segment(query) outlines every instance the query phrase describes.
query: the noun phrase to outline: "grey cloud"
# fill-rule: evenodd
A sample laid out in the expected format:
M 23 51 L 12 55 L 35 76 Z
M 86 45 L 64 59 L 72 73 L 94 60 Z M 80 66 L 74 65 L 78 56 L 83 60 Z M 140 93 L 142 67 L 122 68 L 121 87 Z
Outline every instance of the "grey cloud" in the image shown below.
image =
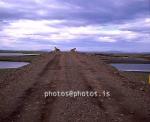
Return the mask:
M 0 18 L 3 19 L 65 19 L 70 20 L 85 21 L 85 23 L 90 24 L 96 24 L 111 23 L 115 22 L 120 23 L 118 22 L 122 21 L 135 18 L 135 17 L 143 15 L 147 15 L 149 11 L 148 0 L 126 0 L 126 2 L 123 1 L 125 0 L 117 0 L 118 4 L 114 4 L 114 0 L 104 0 L 106 1 L 100 0 L 95 0 L 91 1 L 83 0 L 65 0 L 57 1 L 59 0 L 46 1 L 46 3 L 37 3 L 33 1 L 29 1 L 29 0 L 24 1 L 14 0 L 16 1 L 7 0 L 7 2 L 14 5 L 12 8 L 1 8 L 0 11 Z M 43 15 L 39 15 L 36 13 L 40 10 L 44 10 L 47 14 Z M 44 5 L 46 4 L 49 5 L 53 5 L 54 3 L 54 7 L 49 7 Z M 69 9 L 61 9 L 61 5 L 68 8 Z M 119 4 L 123 4 L 121 5 L 117 5 Z
M 111 29 L 123 31 L 129 31 L 134 32 L 140 35 L 138 39 L 137 38 L 128 40 L 134 42 L 140 42 L 140 40 L 145 40 L 147 43 L 149 38 L 147 35 L 149 33 L 150 27 L 146 25 L 144 27 L 142 24 L 140 25 L 131 26 L 132 24 L 131 20 L 135 23 L 137 18 L 141 19 L 149 18 L 150 12 L 150 5 L 149 0 L 4 0 L 4 6 L 0 5 L 0 27 L 1 25 L 0 31 L 2 36 L 0 38 L 4 35 L 3 30 L 13 22 L 20 20 L 48 20 L 48 21 L 55 20 L 64 20 L 64 22 L 51 25 L 47 25 L 54 28 L 77 27 L 85 27 L 89 26 L 96 27 L 94 26 L 102 27 L 108 31 L 107 25 Z M 69 46 L 73 44 L 80 46 L 84 44 L 96 46 L 99 42 L 95 41 L 94 39 L 99 37 L 108 36 L 117 40 L 118 43 L 125 41 L 125 38 L 121 38 L 122 35 L 117 34 L 117 36 L 106 34 L 91 34 L 87 35 L 81 34 L 84 38 L 83 40 L 77 38 L 76 41 L 70 40 L 73 42 L 68 44 Z M 45 41 L 48 41 L 43 39 L 37 41 L 28 37 L 36 36 L 36 34 L 44 37 L 50 34 L 56 34 L 48 32 L 42 33 L 43 32 L 33 34 L 25 35 L 27 39 L 19 39 L 24 40 L 24 44 L 28 40 L 37 43 L 41 44 L 43 42 L 45 45 L 50 43 Z M 125 24 L 130 24 L 130 26 L 125 26 Z M 54 43 L 52 40 L 50 44 Z M 57 33 L 63 33 L 62 31 Z M 123 27 L 119 27 L 119 25 L 122 26 Z M 117 25 L 115 29 L 115 25 Z M 63 42 L 63 41 L 58 44 Z

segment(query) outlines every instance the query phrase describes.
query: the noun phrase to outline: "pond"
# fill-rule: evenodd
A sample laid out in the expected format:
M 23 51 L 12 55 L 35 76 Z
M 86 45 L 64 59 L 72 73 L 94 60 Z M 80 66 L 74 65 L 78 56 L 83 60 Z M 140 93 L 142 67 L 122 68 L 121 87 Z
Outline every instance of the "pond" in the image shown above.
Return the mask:
M 150 72 L 150 64 L 131 64 L 117 63 L 112 63 L 111 65 L 121 71 L 130 71 L 143 72 Z
M 27 62 L 12 62 L 4 61 L 0 61 L 0 69 L 14 68 L 20 68 L 20 67 L 30 64 Z
M 27 56 L 38 55 L 40 54 L 31 54 L 19 53 L 0 53 L 0 56 Z

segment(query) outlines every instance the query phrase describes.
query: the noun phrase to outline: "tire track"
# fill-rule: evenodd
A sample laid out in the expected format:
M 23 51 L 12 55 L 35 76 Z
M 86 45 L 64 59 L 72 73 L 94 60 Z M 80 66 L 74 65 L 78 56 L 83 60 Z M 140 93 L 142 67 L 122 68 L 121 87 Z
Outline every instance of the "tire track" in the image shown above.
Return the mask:
M 46 84 L 45 84 L 43 88 L 43 81 L 41 84 L 41 80 L 44 80 L 41 78 L 46 77 L 48 77 L 43 73 L 46 73 L 47 69 L 47 67 L 54 67 L 52 66 L 54 63 L 54 66 L 58 64 L 59 62 L 60 55 L 55 55 L 53 59 L 52 57 L 52 61 L 51 59 L 43 69 L 39 74 L 41 74 L 35 79 L 35 83 L 30 86 L 31 87 L 27 89 L 23 94 L 19 101 L 18 101 L 16 109 L 9 115 L 6 117 L 1 117 L 1 121 L 6 122 L 10 121 L 14 120 L 12 121 L 16 120 L 16 118 L 20 117 L 18 116 L 21 112 L 23 109 L 25 103 L 28 102 L 29 98 L 30 99 L 32 100 L 31 95 L 32 95 L 33 98 L 35 96 L 31 94 L 33 94 L 35 93 L 33 92 L 38 93 L 38 90 L 40 90 L 45 88 L 50 85 Z M 56 64 L 55 62 L 56 60 Z M 45 70 L 46 68 L 46 72 Z
M 102 109 L 101 109 L 96 105 L 91 102 L 95 102 L 94 97 L 92 101 L 91 99 L 92 98 L 84 97 L 78 97 L 74 98 L 70 97 L 64 98 L 66 97 L 57 97 L 53 105 L 53 109 L 51 110 L 51 114 L 49 114 L 47 118 L 44 122 L 51 122 L 49 121 L 56 122 L 66 122 L 77 121 L 96 122 L 101 121 L 105 122 L 109 122 L 109 120 L 105 115 L 105 114 Z M 66 91 L 70 90 L 75 91 L 85 91 L 87 90 L 87 86 L 85 86 L 81 73 L 79 72 L 79 68 L 74 60 L 74 54 L 66 54 L 65 56 L 66 64 L 64 69 L 66 70 L 62 73 L 65 75 L 65 79 L 60 82 L 57 88 L 57 90 L 62 91 Z
M 20 118 L 17 119 L 16 122 L 27 122 L 25 121 L 32 122 L 40 122 L 42 121 L 44 116 L 46 113 L 46 107 L 50 104 L 52 105 L 55 100 L 53 97 L 45 98 L 44 97 L 44 92 L 48 90 L 54 90 L 55 88 L 53 87 L 55 83 L 54 82 L 55 78 L 56 78 L 54 74 L 57 74 L 59 77 L 59 73 L 57 68 L 55 69 L 56 71 L 51 70 L 52 67 L 60 67 L 59 64 L 60 59 L 60 55 L 55 55 L 53 59 L 49 61 L 42 72 L 39 76 L 40 76 L 37 86 L 34 88 L 34 92 L 26 99 L 25 104 L 22 108 L 22 111 L 20 111 L 21 114 Z M 37 103 L 37 105 L 34 104 Z M 32 109 L 31 107 L 32 105 Z M 31 106 L 28 106 L 29 105 Z
M 133 91 L 134 90 L 132 90 L 128 88 L 122 88 L 124 87 L 119 84 L 121 84 L 117 77 L 116 82 L 114 79 L 104 78 L 104 76 L 100 76 L 100 80 L 99 78 L 100 70 L 99 71 L 100 67 L 94 61 L 95 60 L 91 60 L 93 61 L 92 63 L 94 64 L 89 64 L 91 63 L 84 61 L 86 60 L 91 61 L 87 59 L 89 58 L 87 57 L 83 59 L 83 56 L 79 56 L 78 54 L 77 59 L 80 59 L 79 63 L 79 65 L 85 67 L 81 69 L 86 69 L 86 71 L 83 71 L 85 75 L 85 77 L 88 77 L 87 74 L 93 76 L 93 79 L 94 77 L 96 81 L 95 82 L 91 82 L 89 83 L 93 85 L 93 89 L 97 89 L 97 91 L 100 89 L 96 87 L 98 86 L 104 88 L 107 88 L 107 90 L 111 91 L 112 95 L 109 101 L 107 98 L 104 102 L 103 102 L 108 114 L 112 119 L 116 121 L 129 122 L 138 122 L 136 121 L 142 122 L 142 121 L 146 122 L 150 121 L 150 118 L 147 116 L 150 114 L 146 114 L 143 110 L 143 114 L 140 110 L 142 109 L 138 109 L 141 104 L 139 100 L 137 104 L 135 100 L 133 98 L 136 97 Z M 124 93 L 123 89 L 130 90 L 133 95 L 126 96 L 127 93 L 124 94 Z M 134 106 L 129 105 L 133 102 L 133 99 L 136 104 L 135 103 Z M 132 100 L 130 101 L 131 103 L 129 103 L 129 101 L 126 100 L 128 99 Z M 91 68 L 87 68 L 87 66 L 92 66 Z M 97 86 L 95 86 L 92 84 L 96 84 Z M 109 74 L 106 75 L 109 76 Z M 115 82 L 114 83 L 114 84 L 111 83 Z M 93 68 L 92 70 L 90 69 Z M 107 82 L 110 81 L 112 82 Z M 115 83 L 117 82 L 118 84 Z M 92 81 L 91 79 L 90 81 Z M 139 95 L 138 93 L 137 95 Z M 121 81 L 121 78 L 120 79 Z
M 98 72 L 94 70 L 96 69 L 92 68 L 94 67 L 93 65 L 90 69 L 90 67 L 87 68 L 87 66 L 91 66 L 91 64 L 89 64 L 89 63 L 85 61 L 85 59 L 83 61 L 83 56 L 81 61 L 81 57 L 77 56 L 79 60 L 78 59 L 78 63 L 81 67 L 82 66 L 84 67 L 81 69 L 85 69 L 87 71 L 83 71 L 81 70 L 82 75 L 84 75 L 84 78 L 87 78 L 83 81 L 87 81 L 85 83 L 89 88 L 90 86 L 90 89 L 97 91 L 100 93 L 100 90 L 101 92 L 103 87 L 103 89 L 106 88 L 110 90 L 108 87 L 109 87 L 109 85 L 105 85 L 105 88 L 104 86 L 101 82 L 101 84 L 96 84 L 99 82 L 94 74 Z M 124 120 L 121 120 L 120 116 L 118 115 L 122 114 L 120 112 L 122 112 L 118 110 L 118 101 L 115 100 L 115 101 L 111 99 L 111 103 L 110 101 L 108 105 L 108 102 L 106 105 L 107 100 L 103 99 L 105 98 L 99 97 L 95 97 L 97 98 L 94 98 L 96 102 L 95 102 L 100 108 L 104 110 L 108 118 L 111 118 L 112 121 L 117 121 L 119 122 Z M 108 106 L 112 105 L 113 102 L 113 108 L 110 108 Z M 88 77 L 88 75 L 91 76 L 93 76 L 93 78 Z M 120 113 L 120 114 L 116 115 L 114 114 L 116 113 Z M 131 120 L 125 120 L 124 122 L 128 121 L 128 122 Z M 117 94 L 117 100 L 119 96 Z M 115 108 L 117 105 L 117 109 Z M 122 94 L 119 95 L 122 96 Z M 84 57 L 86 58 L 88 57 Z M 111 111 L 109 110 L 111 109 Z M 113 109 L 113 113 L 112 111 Z M 90 79 L 87 79 L 88 78 Z M 109 113 L 110 112 L 112 113 Z
M 146 107 L 150 107 L 146 101 L 140 102 L 146 98 L 140 96 L 138 90 L 137 92 L 129 87 L 128 85 L 124 86 L 122 82 L 124 82 L 119 75 L 113 74 L 111 67 L 107 66 L 102 62 L 99 63 L 98 59 L 87 55 L 75 53 L 53 53 L 52 55 L 48 55 L 36 64 L 37 65 L 32 66 L 37 68 L 30 69 L 34 74 L 34 75 L 26 73 L 19 78 L 24 78 L 22 84 L 18 81 L 9 84 L 12 89 L 10 91 L 8 87 L 2 91 L 5 93 L 5 90 L 9 96 L 6 97 L 4 101 L 0 102 L 0 122 L 51 122 L 72 122 L 76 121 L 83 122 L 81 121 L 92 122 L 144 122 L 149 122 L 148 113 Z M 69 98 L 61 97 L 50 97 L 44 98 L 44 92 L 47 91 L 96 91 L 99 93 L 104 90 L 108 90 L 111 92 L 111 96 L 109 99 L 105 99 L 105 97 L 67 97 Z M 3 107 L 2 109 L 6 108 L 6 110 L 1 110 L 1 107 Z M 31 77 L 30 78 L 29 82 L 27 76 Z M 11 94 L 14 89 L 15 93 Z M 9 103 L 4 104 L 5 101 Z M 9 97 L 13 98 L 15 99 L 10 99 Z M 143 106 L 144 108 L 139 109 Z M 12 100 L 12 102 L 9 101 Z M 144 105 L 141 104 L 144 103 Z
M 47 64 L 42 71 L 42 72 L 39 73 L 39 77 L 42 77 L 43 75 L 44 74 L 49 70 L 55 69 L 58 70 L 60 69 L 59 62 L 60 58 L 60 54 L 56 54 L 52 60 L 47 63 Z
M 103 102 L 103 98 L 104 100 L 105 98 L 104 96 L 98 97 L 99 96 L 94 96 L 90 98 L 91 103 L 99 107 L 100 111 L 102 111 L 103 115 L 103 117 L 104 115 L 106 120 L 104 121 L 111 121 L 111 116 L 110 118 L 107 114 L 107 111 L 105 106 Z M 91 91 L 94 92 L 96 91 L 95 86 L 96 85 L 89 83 L 95 79 L 92 79 L 88 76 L 91 76 L 84 73 L 86 72 L 81 69 L 83 68 L 79 69 L 78 69 L 80 76 L 85 86 L 87 91 Z M 82 60 L 81 62 L 86 66 L 86 69 L 92 71 L 94 73 L 92 68 L 88 67 L 88 66 L 87 62 Z M 80 57 L 76 58 L 74 58 L 74 62 L 75 60 L 77 65 L 78 63 L 78 68 L 79 66 L 80 68 L 78 60 L 80 60 Z M 103 86 L 98 86 L 101 87 Z M 76 56 L 78 56 L 77 54 Z

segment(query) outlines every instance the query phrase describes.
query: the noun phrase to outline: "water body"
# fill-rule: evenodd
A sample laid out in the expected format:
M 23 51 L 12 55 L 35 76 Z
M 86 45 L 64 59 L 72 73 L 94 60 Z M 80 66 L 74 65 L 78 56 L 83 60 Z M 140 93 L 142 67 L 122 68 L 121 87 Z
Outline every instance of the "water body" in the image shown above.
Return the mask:
M 30 54 L 18 53 L 0 53 L 0 56 L 27 56 L 38 55 L 40 54 Z
M 150 64 L 130 64 L 116 63 L 115 63 L 110 64 L 119 70 L 122 71 L 131 71 L 144 72 L 150 72 Z
M 120 58 L 112 59 L 112 61 L 110 62 L 115 63 L 123 63 L 132 64 L 130 63 L 135 64 L 139 64 L 137 63 L 144 64 L 150 64 L 150 61 L 142 58 L 130 58 L 122 57 L 124 58 Z
M 4 61 L 0 61 L 0 69 L 14 68 L 20 68 L 20 67 L 30 64 L 27 62 L 12 62 Z

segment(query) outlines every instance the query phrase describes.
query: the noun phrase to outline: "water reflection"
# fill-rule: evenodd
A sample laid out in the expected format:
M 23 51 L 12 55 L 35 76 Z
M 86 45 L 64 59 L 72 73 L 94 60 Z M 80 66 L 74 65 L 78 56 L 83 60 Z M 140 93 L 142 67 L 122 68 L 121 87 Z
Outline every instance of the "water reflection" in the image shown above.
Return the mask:
M 119 70 L 122 71 L 132 71 L 145 72 L 150 72 L 150 64 L 130 64 L 116 63 L 115 63 L 110 64 Z
M 20 68 L 20 67 L 30 64 L 27 62 L 12 62 L 4 61 L 0 61 L 0 69 L 13 68 Z

